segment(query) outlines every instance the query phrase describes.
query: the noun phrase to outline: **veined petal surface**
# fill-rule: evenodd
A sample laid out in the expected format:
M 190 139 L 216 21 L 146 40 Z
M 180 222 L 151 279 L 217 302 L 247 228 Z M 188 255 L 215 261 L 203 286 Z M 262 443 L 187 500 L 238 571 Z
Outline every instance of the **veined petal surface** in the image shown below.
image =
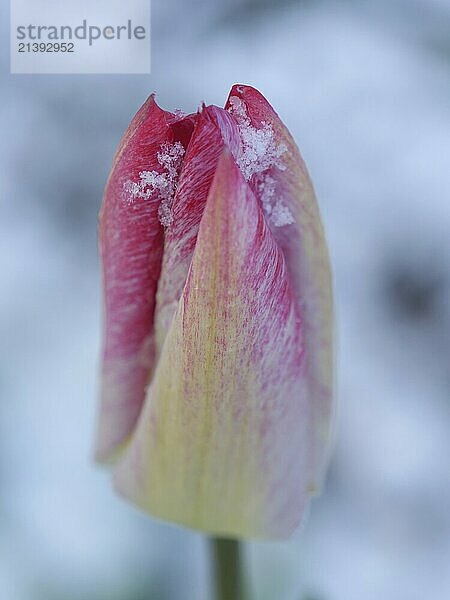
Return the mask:
M 225 151 L 220 159 L 206 203 L 188 276 L 177 309 L 162 347 L 160 356 L 135 433 L 119 463 L 115 475 L 116 488 L 125 496 L 155 516 L 214 534 L 242 537 L 283 537 L 289 535 L 299 522 L 315 482 L 314 461 L 313 399 L 309 396 L 306 376 L 304 326 L 296 293 L 291 283 L 286 259 L 267 223 L 260 204 L 242 175 L 231 154 Z
M 173 203 L 173 222 L 165 231 L 164 252 L 160 279 L 158 287 L 155 320 L 157 351 L 159 353 L 175 312 L 184 287 L 194 251 L 201 220 L 218 162 L 224 148 L 228 148 L 233 154 L 238 155 L 241 150 L 241 142 L 236 122 L 228 112 L 215 106 L 203 106 L 197 118 L 196 125 L 186 152 Z
M 122 138 L 107 184 L 100 214 L 99 234 L 103 276 L 104 302 L 104 332 L 101 383 L 101 401 L 96 444 L 96 458 L 107 461 L 128 438 L 138 418 L 145 395 L 145 390 L 152 373 L 155 357 L 153 327 L 156 293 L 161 267 L 164 235 L 159 213 L 162 197 L 170 192 L 164 185 L 170 182 L 164 152 L 182 156 L 193 129 L 193 117 L 180 118 L 159 108 L 152 95 L 139 110 Z
M 236 120 L 244 142 L 244 155 L 239 162 L 264 210 L 268 224 L 285 259 L 293 291 L 303 323 L 305 384 L 305 393 L 310 399 L 313 412 L 314 443 L 315 485 L 319 489 L 327 461 L 333 420 L 333 319 L 332 282 L 327 244 L 313 185 L 296 143 L 275 111 L 262 94 L 253 87 L 245 85 L 234 85 L 230 93 L 225 107 Z

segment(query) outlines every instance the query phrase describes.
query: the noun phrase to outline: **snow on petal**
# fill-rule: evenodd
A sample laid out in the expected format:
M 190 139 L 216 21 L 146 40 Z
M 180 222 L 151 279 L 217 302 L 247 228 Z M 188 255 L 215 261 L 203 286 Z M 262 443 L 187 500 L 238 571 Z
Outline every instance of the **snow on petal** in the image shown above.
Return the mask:
M 274 110 L 261 93 L 250 86 L 234 85 L 225 106 L 240 126 L 251 130 L 269 129 L 273 134 L 271 144 L 273 163 L 266 170 L 254 171 L 249 181 L 252 188 L 263 206 L 269 225 L 279 247 L 285 258 L 289 276 L 304 325 L 305 365 L 306 394 L 311 398 L 315 436 L 315 486 L 319 489 L 327 459 L 333 416 L 333 338 L 332 287 L 329 257 L 322 223 L 312 183 L 302 157 L 291 135 Z
M 155 322 L 158 353 L 162 345 L 174 314 L 184 286 L 195 247 L 198 231 L 209 191 L 220 156 L 225 146 L 237 156 L 241 151 L 241 145 L 237 127 L 230 115 L 223 109 L 213 106 L 203 107 L 198 117 L 195 129 L 186 152 L 172 207 L 172 220 L 170 226 L 166 231 L 163 261 L 160 280 L 158 288 Z
M 174 115 L 159 108 L 151 95 L 130 124 L 121 141 L 106 188 L 100 215 L 99 231 L 104 291 L 104 332 L 101 380 L 101 398 L 96 445 L 96 455 L 99 460 L 107 460 L 126 442 L 137 420 L 145 395 L 145 390 L 153 369 L 155 356 L 153 330 L 156 290 L 160 273 L 164 239 L 159 215 L 161 203 L 167 196 L 167 168 L 173 166 L 164 163 L 164 152 L 170 147 L 176 147 L 179 155 L 184 149 L 193 127 L 189 116 L 180 123 Z

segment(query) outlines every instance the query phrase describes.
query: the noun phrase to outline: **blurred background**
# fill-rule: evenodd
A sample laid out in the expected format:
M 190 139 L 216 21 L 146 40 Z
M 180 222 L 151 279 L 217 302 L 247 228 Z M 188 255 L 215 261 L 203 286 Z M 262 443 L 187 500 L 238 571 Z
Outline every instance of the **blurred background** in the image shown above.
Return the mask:
M 248 544 L 252 588 L 256 600 L 414 600 L 450 598 L 450 0 L 190 0 L 152 0 L 152 74 L 148 76 L 9 76 L 7 2 L 1 6 L 0 167 L 0 275 L 0 598 L 7 600 L 208 600 L 206 550 L 201 536 L 148 519 L 113 495 L 108 474 L 90 462 L 96 407 L 100 312 L 99 269 L 96 244 L 97 211 L 115 148 L 132 115 L 150 92 L 156 89 L 161 106 L 194 111 L 202 100 L 222 106 L 233 82 L 251 83 L 267 96 L 296 138 L 314 180 L 328 236 L 335 277 L 338 342 L 339 415 L 334 454 L 324 493 L 312 506 L 308 522 L 288 543 Z

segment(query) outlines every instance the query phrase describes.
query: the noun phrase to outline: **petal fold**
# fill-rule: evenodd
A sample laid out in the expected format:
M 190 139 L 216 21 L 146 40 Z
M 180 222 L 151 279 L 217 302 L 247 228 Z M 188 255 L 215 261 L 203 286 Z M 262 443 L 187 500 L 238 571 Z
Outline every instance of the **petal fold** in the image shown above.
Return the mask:
M 297 146 L 288 130 L 272 107 L 260 92 L 251 86 L 237 84 L 233 86 L 226 104 L 226 109 L 235 118 L 244 142 L 244 153 L 240 161 L 241 167 L 262 207 L 274 237 L 285 259 L 293 291 L 302 320 L 305 351 L 305 390 L 312 402 L 315 441 L 313 445 L 316 486 L 319 490 L 328 458 L 333 418 L 333 359 L 333 320 L 332 281 L 328 251 L 320 214 L 311 179 Z
M 155 352 L 154 347 L 153 324 L 157 284 L 160 275 L 164 238 L 159 212 L 162 200 L 160 190 L 149 185 L 153 180 L 164 184 L 167 179 L 161 154 L 164 149 L 174 148 L 182 155 L 193 130 L 193 117 L 181 118 L 159 108 L 152 94 L 139 110 L 121 140 L 107 184 L 100 214 L 99 232 L 104 294 L 104 332 L 101 380 L 101 400 L 96 445 L 96 459 L 108 460 L 127 440 L 137 420 L 145 395 L 145 390 L 153 369 Z
M 166 231 L 161 275 L 157 295 L 155 319 L 157 350 L 158 355 L 161 348 L 180 299 L 193 255 L 200 223 L 216 168 L 220 157 L 225 147 L 236 155 L 240 152 L 241 143 L 237 126 L 234 120 L 228 112 L 215 106 L 203 106 L 198 116 L 195 128 L 186 152 L 173 204 L 173 222 Z

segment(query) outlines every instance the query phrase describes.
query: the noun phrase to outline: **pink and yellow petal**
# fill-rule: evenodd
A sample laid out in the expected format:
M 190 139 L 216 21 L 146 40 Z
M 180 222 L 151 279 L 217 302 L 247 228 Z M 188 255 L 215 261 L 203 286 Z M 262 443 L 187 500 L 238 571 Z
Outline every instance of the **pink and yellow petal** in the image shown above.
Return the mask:
M 290 534 L 300 521 L 314 484 L 314 437 L 311 426 L 314 416 L 305 378 L 305 343 L 299 306 L 290 282 L 286 261 L 266 223 L 261 207 L 229 153 L 225 153 L 220 160 L 207 200 L 187 281 L 161 351 L 161 355 L 132 441 L 118 465 L 115 478 L 117 490 L 154 516 L 215 534 L 242 537 L 283 537 Z
M 285 259 L 293 291 L 302 318 L 305 353 L 305 391 L 311 399 L 314 413 L 314 427 L 316 439 L 314 446 L 316 485 L 319 489 L 327 459 L 333 415 L 333 316 L 331 271 L 326 241 L 319 210 L 311 180 L 298 148 L 288 130 L 269 103 L 259 91 L 247 85 L 234 85 L 225 107 L 242 124 L 242 118 L 246 119 L 250 126 L 258 130 L 269 128 L 273 133 L 272 153 L 276 155 L 275 163 L 261 176 L 253 175 L 249 183 L 263 205 L 264 177 L 272 177 L 272 206 L 290 217 L 280 222 L 266 215 L 274 237 Z
M 101 383 L 101 400 L 95 456 L 100 460 L 108 460 L 128 438 L 138 418 L 154 363 L 153 323 L 156 291 L 161 268 L 164 238 L 163 229 L 158 218 L 160 198 L 157 193 L 146 195 L 140 183 L 141 173 L 161 170 L 157 156 L 163 144 L 175 142 L 175 135 L 187 145 L 193 126 L 189 118 L 181 120 L 158 107 L 152 95 L 137 113 L 124 135 L 114 160 L 112 170 L 108 180 L 101 210 L 99 231 L 104 293 L 104 332 Z
M 236 155 L 240 150 L 240 140 L 237 127 L 231 115 L 223 109 L 213 106 L 203 106 L 198 116 L 195 128 L 185 155 L 173 203 L 173 222 L 165 233 L 164 253 L 160 279 L 158 287 L 155 320 L 157 351 L 159 353 L 170 325 L 183 290 L 194 251 L 201 219 L 204 211 L 209 191 L 219 159 L 225 147 L 229 148 Z

